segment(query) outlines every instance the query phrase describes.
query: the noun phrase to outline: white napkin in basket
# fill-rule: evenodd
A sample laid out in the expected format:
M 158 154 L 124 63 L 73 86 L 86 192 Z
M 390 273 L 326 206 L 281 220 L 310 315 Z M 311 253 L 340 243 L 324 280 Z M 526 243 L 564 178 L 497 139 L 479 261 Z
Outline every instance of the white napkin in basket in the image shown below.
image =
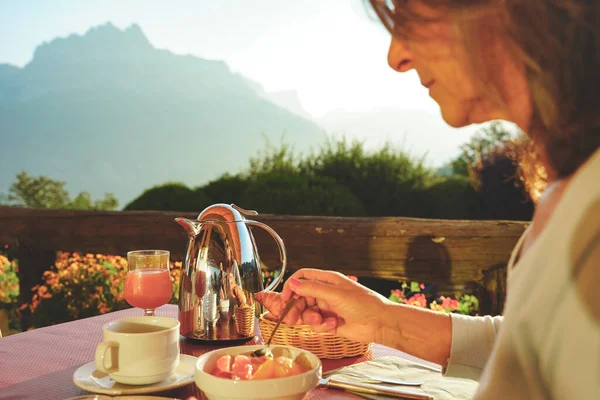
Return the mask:
M 375 383 L 375 382 L 352 376 L 344 375 L 344 371 L 392 378 L 410 381 L 421 381 L 425 383 L 420 387 L 397 386 L 386 384 L 381 384 L 387 386 L 393 386 L 399 388 L 404 388 L 408 391 L 425 393 L 431 396 L 436 400 L 468 400 L 472 399 L 478 387 L 478 382 L 466 379 L 443 377 L 440 372 L 436 372 L 428 367 L 398 357 L 390 356 L 386 356 L 378 359 L 367 361 L 342 368 L 329 377 L 336 379 L 353 382 Z M 371 399 L 389 399 L 389 397 L 376 395 L 359 394 L 362 396 Z

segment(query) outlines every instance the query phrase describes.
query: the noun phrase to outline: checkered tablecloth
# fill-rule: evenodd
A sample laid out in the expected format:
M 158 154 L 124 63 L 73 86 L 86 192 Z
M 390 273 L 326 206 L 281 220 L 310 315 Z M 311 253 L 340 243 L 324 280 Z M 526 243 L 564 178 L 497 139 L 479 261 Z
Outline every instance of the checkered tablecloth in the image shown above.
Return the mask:
M 72 381 L 73 374 L 78 367 L 93 360 L 96 346 L 102 339 L 102 326 L 109 321 L 120 318 L 139 315 L 140 309 L 128 309 L 112 313 L 21 333 L 0 339 L 0 400 L 59 400 L 87 393 L 75 386 Z M 348 358 L 340 360 L 323 360 L 323 370 L 326 371 L 348 365 L 385 356 L 394 356 L 417 362 L 424 362 L 407 354 L 379 345 L 374 345 L 368 353 L 360 357 Z M 304 400 L 361 399 L 356 395 L 332 390 L 314 389 Z M 201 399 L 202 395 L 194 385 L 190 384 L 186 387 L 174 391 L 161 393 L 160 395 L 185 399 L 192 395 Z M 182 353 L 198 356 L 217 347 L 194 344 L 182 339 L 181 348 Z M 155 314 L 177 318 L 177 306 L 168 305 L 158 308 Z

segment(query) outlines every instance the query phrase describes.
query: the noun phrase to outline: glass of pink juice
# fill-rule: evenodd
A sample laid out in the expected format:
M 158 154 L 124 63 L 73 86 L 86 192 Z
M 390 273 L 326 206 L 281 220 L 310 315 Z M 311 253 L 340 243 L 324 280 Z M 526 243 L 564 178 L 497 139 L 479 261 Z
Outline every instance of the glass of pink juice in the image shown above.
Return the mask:
M 163 250 L 139 250 L 128 252 L 127 256 L 128 260 L 128 271 L 125 282 L 124 295 L 127 302 L 132 306 L 143 309 L 146 316 L 154 316 L 155 308 L 168 303 L 172 295 L 172 284 L 169 271 L 169 251 Z

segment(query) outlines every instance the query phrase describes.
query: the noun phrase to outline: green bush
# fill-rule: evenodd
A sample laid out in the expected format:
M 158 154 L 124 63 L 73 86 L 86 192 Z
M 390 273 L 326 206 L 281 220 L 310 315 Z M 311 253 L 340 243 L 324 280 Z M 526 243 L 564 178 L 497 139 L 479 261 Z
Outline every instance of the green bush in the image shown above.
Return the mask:
M 433 172 L 423 164 L 423 160 L 410 157 L 405 151 L 393 149 L 389 143 L 379 150 L 369 153 L 364 150 L 362 143 L 355 141 L 351 143 L 342 140 L 334 143 L 328 142 L 319 153 L 310 157 L 301 164 L 300 168 L 313 176 L 324 176 L 332 178 L 338 183 L 348 188 L 359 199 L 369 216 L 425 216 L 427 211 L 423 206 L 419 193 L 433 177 Z
M 423 205 L 427 207 L 427 212 L 423 217 L 431 218 L 450 219 L 477 219 L 479 215 L 480 198 L 477 192 L 472 187 L 468 177 L 455 175 L 438 178 L 427 187 L 423 191 L 421 195 L 423 199 Z
M 345 187 L 336 183 L 333 179 L 329 178 L 300 175 L 288 175 L 273 173 L 259 175 L 252 180 L 249 186 L 242 196 L 241 203 L 245 207 L 253 208 L 265 213 L 301 215 L 340 216 L 363 216 L 365 212 L 359 199 L 349 190 Z
M 200 211 L 209 205 L 214 203 L 212 199 L 204 193 L 202 189 L 193 190 L 180 183 L 169 183 L 160 185 L 147 190 L 141 195 L 126 206 L 124 210 L 150 210 L 173 211 Z
M 245 207 L 241 200 L 242 195 L 249 185 L 247 178 L 238 175 L 234 176 L 226 174 L 216 180 L 210 182 L 198 190 L 203 190 L 206 195 L 217 203 L 226 203 L 230 204 L 233 203 Z

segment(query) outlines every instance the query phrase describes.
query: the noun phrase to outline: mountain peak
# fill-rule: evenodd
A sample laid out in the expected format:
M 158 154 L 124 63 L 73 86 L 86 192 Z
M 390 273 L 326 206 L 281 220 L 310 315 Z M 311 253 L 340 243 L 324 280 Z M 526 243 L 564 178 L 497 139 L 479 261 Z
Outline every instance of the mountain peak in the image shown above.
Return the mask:
M 34 57 L 31 63 L 34 64 L 42 62 L 47 63 L 53 61 L 63 63 L 69 60 L 80 58 L 83 55 L 97 58 L 107 53 L 114 54 L 121 54 L 129 56 L 147 51 L 153 48 L 141 29 L 136 23 L 123 30 L 119 29 L 110 22 L 90 28 L 84 35 L 72 34 L 65 38 L 57 38 L 49 42 L 45 42 L 35 49 Z

